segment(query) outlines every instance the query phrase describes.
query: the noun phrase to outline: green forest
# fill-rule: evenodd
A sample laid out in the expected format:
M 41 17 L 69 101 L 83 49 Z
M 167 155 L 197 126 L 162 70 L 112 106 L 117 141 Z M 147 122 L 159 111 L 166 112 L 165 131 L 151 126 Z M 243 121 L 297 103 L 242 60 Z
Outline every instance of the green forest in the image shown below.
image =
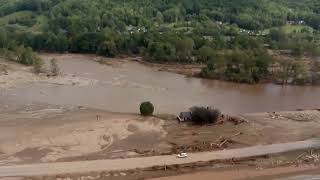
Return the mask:
M 13 52 L 17 49 L 30 48 L 36 51 L 87 53 L 93 53 L 109 57 L 113 57 L 125 54 L 143 56 L 145 60 L 164 63 L 207 63 L 207 68 L 203 69 L 201 76 L 211 78 L 250 83 L 256 83 L 267 80 L 274 76 L 270 69 L 276 63 L 267 50 L 284 50 L 298 60 L 291 61 L 283 61 L 276 64 L 280 65 L 276 78 L 281 83 L 312 83 L 320 81 L 320 77 L 316 62 L 306 63 L 298 61 L 301 56 L 320 57 L 320 0 L 314 0 L 0 0 L 0 48 Z

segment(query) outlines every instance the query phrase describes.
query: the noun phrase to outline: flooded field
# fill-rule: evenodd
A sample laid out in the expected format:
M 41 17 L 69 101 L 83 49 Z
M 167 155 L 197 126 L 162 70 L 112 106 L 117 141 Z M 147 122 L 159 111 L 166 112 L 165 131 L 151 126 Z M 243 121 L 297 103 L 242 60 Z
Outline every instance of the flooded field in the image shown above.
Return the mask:
M 4 89 L 0 88 L 0 101 L 2 105 L 6 103 L 26 104 L 37 103 L 44 103 L 58 105 L 75 105 L 101 109 L 116 112 L 137 112 L 139 104 L 143 101 L 147 100 L 151 101 L 155 104 L 157 113 L 176 113 L 186 109 L 194 105 L 199 105 L 219 107 L 225 112 L 232 113 L 277 111 L 284 110 L 293 110 L 299 108 L 315 108 L 319 107 L 320 87 L 300 86 L 281 86 L 272 84 L 256 85 L 251 85 L 239 84 L 194 78 L 189 78 L 182 75 L 161 71 L 153 67 L 148 67 L 133 61 L 125 60 L 118 66 L 114 66 L 102 65 L 94 61 L 95 56 L 87 55 L 76 55 L 70 54 L 64 55 L 47 54 L 42 55 L 45 59 L 56 58 L 62 72 L 65 76 L 77 78 L 81 82 L 86 82 L 79 86 L 67 84 L 35 82 L 22 84 Z

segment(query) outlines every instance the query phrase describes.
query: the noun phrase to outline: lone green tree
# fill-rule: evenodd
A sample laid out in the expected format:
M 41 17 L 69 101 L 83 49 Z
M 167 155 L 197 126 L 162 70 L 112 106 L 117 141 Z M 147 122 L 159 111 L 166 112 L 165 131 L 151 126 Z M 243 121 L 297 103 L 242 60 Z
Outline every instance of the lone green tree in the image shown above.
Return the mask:
M 150 102 L 145 102 L 141 103 L 140 107 L 140 111 L 141 115 L 145 116 L 149 116 L 153 115 L 154 109 L 154 107 L 152 103 Z

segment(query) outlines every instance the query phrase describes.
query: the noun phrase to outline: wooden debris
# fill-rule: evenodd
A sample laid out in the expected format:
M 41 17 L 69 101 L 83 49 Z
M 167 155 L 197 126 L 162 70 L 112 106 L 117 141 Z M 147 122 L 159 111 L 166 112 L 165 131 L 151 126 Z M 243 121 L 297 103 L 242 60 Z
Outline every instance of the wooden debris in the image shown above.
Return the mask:
M 301 154 L 295 159 L 298 160 L 306 154 L 306 152 L 305 152 Z
M 228 118 L 226 120 L 230 122 L 234 123 L 234 125 L 237 125 L 243 123 L 248 123 L 248 121 L 242 118 L 234 116 L 229 116 L 225 117 Z
M 182 152 L 200 152 L 213 150 L 218 149 L 225 148 L 230 144 L 236 142 L 231 139 L 244 133 L 240 132 L 239 132 L 229 137 L 225 137 L 221 136 L 214 142 L 210 143 L 211 142 L 202 141 L 204 142 L 195 142 L 194 144 L 183 146 L 178 146 L 175 144 L 172 151 L 176 153 Z
M 249 123 L 249 121 L 243 118 L 236 116 L 234 116 L 222 115 L 222 118 L 215 123 L 215 125 L 219 125 L 223 124 L 228 121 L 229 122 L 233 123 L 234 125 L 238 125 L 244 123 Z
M 319 162 L 320 160 L 320 154 L 314 153 L 314 151 L 312 150 L 308 151 L 310 152 L 305 152 L 301 154 L 296 158 L 296 162 L 302 161 L 305 162 Z

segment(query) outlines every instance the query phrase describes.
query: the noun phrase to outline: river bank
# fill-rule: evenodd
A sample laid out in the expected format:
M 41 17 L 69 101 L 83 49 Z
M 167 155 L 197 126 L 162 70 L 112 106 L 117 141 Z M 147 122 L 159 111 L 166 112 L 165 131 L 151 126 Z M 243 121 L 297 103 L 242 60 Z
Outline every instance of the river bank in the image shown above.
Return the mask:
M 41 74 L 37 75 L 33 73 L 33 67 L 23 65 L 1 59 L 0 60 L 0 71 L 2 66 L 3 67 L 3 71 L 2 75 L 0 72 L 0 88 L 3 89 L 7 89 L 19 86 L 19 85 L 35 83 L 47 84 L 58 85 L 69 85 L 84 86 L 88 86 L 89 84 L 93 84 L 96 82 L 93 80 L 76 77 L 69 74 L 63 74 L 59 76 L 55 77 L 48 77 L 47 74 Z
M 1 108 L 0 135 L 1 166 L 50 162 L 67 162 L 121 158 L 152 156 L 166 154 L 176 154 L 176 147 L 196 147 L 190 149 L 186 148 L 185 151 L 190 152 L 215 151 L 258 145 L 288 142 L 320 137 L 318 133 L 320 112 L 316 110 L 310 110 L 287 112 L 247 114 L 239 115 L 239 118 L 244 118 L 247 122 L 236 125 L 230 122 L 221 123 L 210 126 L 194 126 L 178 123 L 172 116 L 163 116 L 146 118 L 133 114 L 123 114 L 111 113 L 100 110 L 88 109 L 84 107 L 60 107 L 49 105 L 34 104 L 22 107 L 12 106 Z M 142 177 L 155 177 L 180 173 L 187 173 L 207 170 L 211 167 L 227 167 L 236 164 L 260 168 L 275 167 L 282 165 L 286 165 L 291 161 L 298 164 L 308 161 L 313 162 L 320 157 L 318 152 L 303 152 L 299 151 L 293 153 L 244 159 L 235 159 L 225 162 L 200 163 L 193 166 L 188 165 L 179 167 L 171 166 L 166 170 L 162 167 L 144 171 L 118 172 L 102 172 L 106 176 L 117 179 L 138 179 Z M 103 179 L 100 173 L 78 175 L 54 176 L 58 178 L 68 178 L 77 179 L 81 177 L 100 177 L 92 179 Z M 220 147 L 216 147 L 215 144 L 222 136 L 228 140 Z M 50 175 L 46 177 L 41 176 L 34 179 L 50 179 Z M 207 149 L 206 144 L 213 144 L 213 149 Z M 239 136 L 233 136 L 236 131 Z
M 195 64 L 177 63 L 161 63 L 149 61 L 141 57 L 125 57 L 123 58 L 136 61 L 142 64 L 150 67 L 155 68 L 160 71 L 164 71 L 171 72 L 184 75 L 188 77 L 216 80 L 228 82 L 247 84 L 265 84 L 272 83 L 278 85 L 284 85 L 288 86 L 292 85 L 309 86 L 315 86 L 319 85 L 319 66 L 320 58 L 318 57 L 307 56 L 295 57 L 291 55 L 284 51 L 268 50 L 268 54 L 273 58 L 272 66 L 268 67 L 269 75 L 264 79 L 259 80 L 259 82 L 253 81 L 247 81 L 235 80 L 239 78 L 236 76 L 244 76 L 239 74 L 232 78 L 228 77 L 225 77 L 224 73 L 210 72 L 211 70 L 207 69 L 207 64 L 201 64 L 193 63 Z M 287 67 L 284 66 L 290 67 L 289 66 L 293 69 L 297 66 L 300 66 L 299 73 L 294 70 L 285 72 L 283 69 Z M 305 79 L 294 79 L 295 76 L 301 77 L 303 76 Z M 286 73 L 288 77 L 284 79 L 285 75 Z M 298 73 L 294 76 L 292 74 L 292 73 Z M 293 65 L 295 61 L 298 64 Z
M 320 116 L 320 111 L 316 110 L 292 111 L 269 113 L 240 114 L 236 117 L 246 120 L 239 124 L 227 121 L 210 126 L 193 126 L 189 124 L 182 124 L 177 122 L 174 116 L 165 115 L 159 115 L 155 117 L 141 117 L 135 114 L 127 114 L 111 113 L 103 110 L 89 109 L 84 107 L 31 104 L 23 106 L 12 105 L 6 106 L 1 106 L 0 125 L 0 153 L 0 165 L 9 165 L 44 162 L 66 162 L 84 160 L 91 160 L 121 158 L 175 154 L 182 151 L 187 152 L 201 152 L 240 148 L 257 145 L 264 145 L 297 141 L 313 138 L 320 138 L 318 133 Z

